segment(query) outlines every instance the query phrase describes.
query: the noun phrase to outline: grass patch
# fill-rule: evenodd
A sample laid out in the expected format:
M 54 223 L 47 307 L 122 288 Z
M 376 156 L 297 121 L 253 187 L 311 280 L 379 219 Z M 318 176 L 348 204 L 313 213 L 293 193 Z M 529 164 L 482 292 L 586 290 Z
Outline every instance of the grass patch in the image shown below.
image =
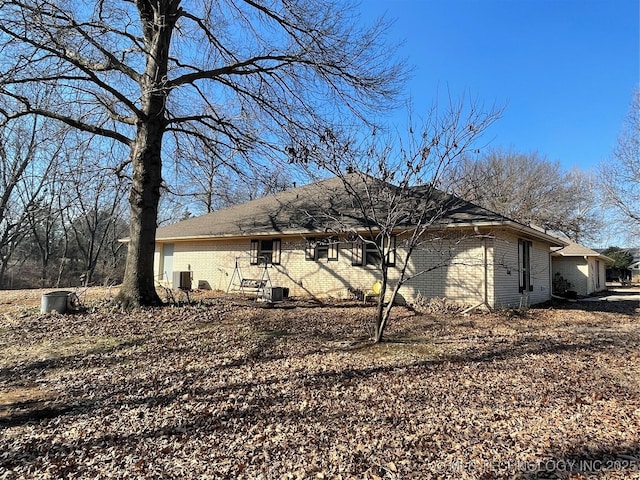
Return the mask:
M 5 391 L 0 391 L 0 418 L 5 418 L 9 416 L 9 409 L 17 405 L 26 405 L 39 403 L 52 399 L 54 394 L 48 389 L 38 386 L 32 386 L 28 387 L 24 386 Z
M 99 354 L 115 350 L 124 346 L 135 344 L 140 339 L 136 337 L 123 338 L 119 337 L 101 337 L 80 335 L 52 340 L 46 339 L 26 345 L 11 346 L 11 345 L 4 346 L 0 352 L 0 368 L 6 368 L 23 363 L 51 361 L 93 354 Z

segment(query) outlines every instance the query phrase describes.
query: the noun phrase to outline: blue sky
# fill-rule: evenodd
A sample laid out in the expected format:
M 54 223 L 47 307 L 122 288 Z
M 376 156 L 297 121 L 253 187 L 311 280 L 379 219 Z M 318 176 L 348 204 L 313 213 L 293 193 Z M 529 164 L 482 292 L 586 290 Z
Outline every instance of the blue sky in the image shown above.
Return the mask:
M 427 109 L 437 92 L 449 91 L 455 96 L 469 93 L 489 105 L 495 102 L 506 107 L 503 117 L 487 132 L 484 140 L 490 140 L 490 146 L 525 152 L 537 151 L 549 160 L 558 161 L 567 169 L 578 167 L 584 170 L 595 168 L 599 162 L 609 158 L 630 105 L 633 90 L 640 81 L 640 0 L 363 0 L 361 7 L 365 22 L 382 15 L 394 21 L 389 34 L 391 42 L 402 42 L 399 52 L 414 69 L 408 88 L 416 115 Z M 398 113 L 398 123 L 407 116 Z

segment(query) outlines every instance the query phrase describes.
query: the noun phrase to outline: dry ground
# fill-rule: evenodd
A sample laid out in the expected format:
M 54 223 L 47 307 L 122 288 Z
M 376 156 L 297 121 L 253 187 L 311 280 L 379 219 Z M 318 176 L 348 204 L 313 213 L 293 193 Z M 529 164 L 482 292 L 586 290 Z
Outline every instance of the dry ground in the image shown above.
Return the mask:
M 603 302 L 530 310 L 524 316 L 511 312 L 472 315 L 428 314 L 398 307 L 384 344 L 369 345 L 365 326 L 374 309 L 350 302 L 327 306 L 292 301 L 273 308 L 237 299 L 197 296 L 193 305 L 122 313 L 107 305 L 108 290 L 92 290 L 83 296 L 88 311 L 74 315 L 38 314 L 41 291 L 0 293 L 0 478 L 199 478 L 232 479 L 326 478 L 479 479 L 585 478 L 640 479 L 640 312 L 638 302 Z

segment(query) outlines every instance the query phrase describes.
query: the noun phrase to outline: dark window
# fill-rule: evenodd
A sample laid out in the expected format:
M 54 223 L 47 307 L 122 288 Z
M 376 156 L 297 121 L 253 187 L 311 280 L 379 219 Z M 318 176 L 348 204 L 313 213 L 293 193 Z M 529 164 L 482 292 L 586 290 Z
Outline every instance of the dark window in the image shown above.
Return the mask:
M 518 255 L 519 279 L 519 292 L 521 293 L 525 291 L 533 291 L 531 264 L 532 242 L 530 241 L 519 239 L 518 242 Z
M 367 241 L 364 242 L 365 246 L 365 265 L 380 265 L 381 261 L 381 256 L 379 250 L 379 246 L 373 242 Z
M 353 242 L 352 247 L 352 265 L 380 265 L 381 261 L 381 251 L 385 252 L 387 265 L 394 266 L 396 261 L 396 237 L 392 235 L 385 242 L 385 237 L 380 237 L 373 240 L 368 240 L 358 239 Z
M 338 241 L 334 238 L 324 238 L 318 239 L 313 237 L 305 239 L 305 259 L 311 261 L 320 261 L 318 260 L 334 261 L 338 261 Z
M 256 240 L 251 240 L 250 253 L 250 263 L 253 265 L 264 263 L 269 264 L 280 264 L 281 260 L 281 239 Z
M 260 246 L 260 251 L 261 263 L 263 262 L 269 264 L 273 263 L 273 240 L 262 240 Z

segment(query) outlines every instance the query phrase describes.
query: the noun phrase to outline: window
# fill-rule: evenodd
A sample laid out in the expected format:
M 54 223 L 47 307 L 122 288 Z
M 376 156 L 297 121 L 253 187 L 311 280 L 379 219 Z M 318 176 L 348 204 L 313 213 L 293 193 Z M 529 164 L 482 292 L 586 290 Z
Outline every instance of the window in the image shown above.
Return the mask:
M 322 260 L 331 261 L 338 261 L 338 242 L 334 237 L 317 239 L 312 237 L 313 238 L 306 238 L 305 243 L 305 259 L 309 261 L 318 261 Z
M 518 255 L 519 279 L 519 292 L 522 293 L 526 291 L 533 291 L 532 277 L 531 273 L 531 260 L 532 242 L 530 241 L 519 239 L 518 242 Z
M 358 265 L 360 266 L 364 264 L 363 259 L 363 247 L 364 245 L 362 239 L 359 238 L 352 242 L 352 265 Z
M 280 264 L 281 260 L 281 239 L 276 239 L 258 240 L 256 239 L 251 241 L 250 250 L 250 264 L 255 265 L 263 263 L 270 264 Z
M 370 242 L 364 242 L 364 265 L 380 265 L 381 261 L 381 257 L 380 252 L 376 243 Z
M 379 266 L 381 262 L 381 258 L 380 249 L 386 254 L 386 264 L 394 267 L 396 259 L 396 237 L 393 235 L 389 237 L 379 237 L 374 240 L 364 240 L 359 238 L 352 243 L 352 265 L 374 265 Z
M 255 265 L 259 264 L 259 253 L 260 241 L 258 240 L 251 240 L 250 251 L 250 264 Z

